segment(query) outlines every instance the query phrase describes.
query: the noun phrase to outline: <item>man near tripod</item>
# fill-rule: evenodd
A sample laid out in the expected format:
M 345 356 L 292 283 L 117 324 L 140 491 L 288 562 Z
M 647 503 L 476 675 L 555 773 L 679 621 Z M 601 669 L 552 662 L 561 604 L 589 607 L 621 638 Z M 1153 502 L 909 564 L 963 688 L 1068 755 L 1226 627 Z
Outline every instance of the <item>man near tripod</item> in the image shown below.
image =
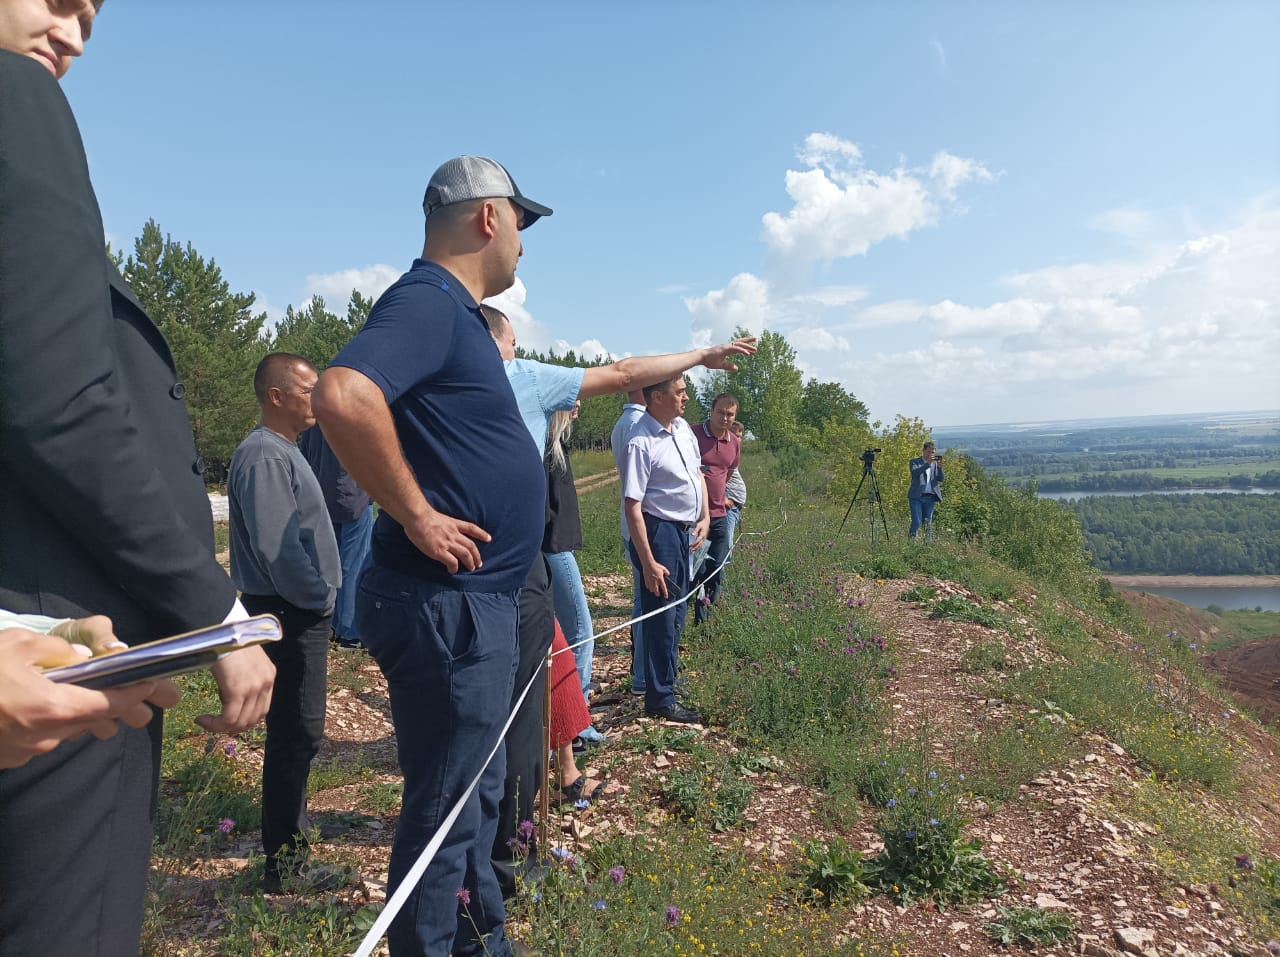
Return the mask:
M 908 498 L 911 513 L 910 538 L 916 538 L 921 527 L 925 527 L 926 539 L 932 540 L 932 517 L 937 504 L 941 499 L 941 484 L 944 480 L 943 459 L 937 456 L 934 441 L 926 441 L 923 446 L 922 456 L 911 459 L 909 465 L 911 481 Z

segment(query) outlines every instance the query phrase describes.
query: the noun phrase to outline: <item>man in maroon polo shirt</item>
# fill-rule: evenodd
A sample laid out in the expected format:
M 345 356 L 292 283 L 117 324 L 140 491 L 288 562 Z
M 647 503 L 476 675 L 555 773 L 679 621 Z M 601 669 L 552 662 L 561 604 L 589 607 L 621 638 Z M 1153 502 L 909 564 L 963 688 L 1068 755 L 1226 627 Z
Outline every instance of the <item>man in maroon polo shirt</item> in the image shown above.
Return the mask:
M 715 396 L 708 419 L 693 429 L 701 455 L 701 464 L 707 487 L 710 519 L 710 528 L 707 540 L 709 547 L 694 587 L 695 594 L 699 584 L 704 590 L 704 597 L 695 600 L 695 622 L 705 622 L 709 616 L 710 606 L 716 601 L 722 578 L 719 568 L 727 556 L 732 543 L 732 528 L 726 517 L 727 505 L 725 487 L 730 473 L 740 464 L 741 440 L 731 429 L 736 417 L 739 401 L 728 392 Z

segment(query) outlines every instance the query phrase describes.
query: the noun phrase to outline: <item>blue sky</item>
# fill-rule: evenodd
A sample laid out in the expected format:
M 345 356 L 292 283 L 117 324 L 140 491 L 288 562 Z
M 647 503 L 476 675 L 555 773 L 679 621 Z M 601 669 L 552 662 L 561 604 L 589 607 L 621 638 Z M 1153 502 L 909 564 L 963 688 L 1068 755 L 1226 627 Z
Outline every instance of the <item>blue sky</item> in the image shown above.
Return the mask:
M 422 192 L 434 166 L 457 153 L 489 154 L 507 165 L 524 192 L 556 212 L 527 231 L 517 287 L 502 297 L 526 346 L 605 349 L 616 355 L 669 351 L 727 336 L 737 323 L 787 334 L 807 375 L 839 381 L 882 418 L 921 416 L 931 425 L 1280 407 L 1280 4 L 1269 2 L 673 2 L 412 2 L 408 0 L 107 0 L 86 53 L 63 82 L 81 124 L 109 238 L 128 248 L 148 217 L 219 263 L 234 290 L 255 292 L 271 317 L 319 292 L 341 310 L 353 285 L 376 295 L 422 250 Z

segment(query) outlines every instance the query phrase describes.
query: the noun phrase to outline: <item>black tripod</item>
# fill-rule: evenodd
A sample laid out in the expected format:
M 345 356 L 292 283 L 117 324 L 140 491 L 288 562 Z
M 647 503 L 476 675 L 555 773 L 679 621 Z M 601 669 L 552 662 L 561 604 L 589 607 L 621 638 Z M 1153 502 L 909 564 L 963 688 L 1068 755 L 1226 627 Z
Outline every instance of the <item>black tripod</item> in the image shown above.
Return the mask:
M 875 513 L 878 508 L 886 543 L 889 535 L 878 483 L 874 468 L 875 455 L 882 449 L 867 448 L 862 454 L 863 472 L 840 527 L 841 532 L 868 478 L 870 478 L 866 499 L 868 507 L 869 536 L 871 544 L 875 544 Z

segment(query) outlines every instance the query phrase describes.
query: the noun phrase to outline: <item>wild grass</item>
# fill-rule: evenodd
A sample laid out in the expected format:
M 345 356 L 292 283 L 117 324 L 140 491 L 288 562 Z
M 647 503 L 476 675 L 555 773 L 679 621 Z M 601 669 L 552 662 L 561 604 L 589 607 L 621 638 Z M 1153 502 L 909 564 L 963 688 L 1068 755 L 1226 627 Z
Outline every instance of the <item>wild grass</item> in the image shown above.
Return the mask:
M 836 534 L 843 507 L 805 496 L 826 479 L 799 459 L 752 453 L 743 466 L 751 493 L 742 532 L 736 553 L 711 625 L 688 633 L 681 668 L 690 678 L 690 704 L 709 713 L 717 734 L 653 724 L 615 748 L 677 756 L 663 781 L 637 793 L 655 805 L 636 814 L 634 833 L 594 838 L 592 848 L 562 847 L 544 881 L 522 889 L 510 913 L 522 940 L 547 955 L 841 954 L 880 957 L 892 946 L 849 934 L 853 906 L 867 894 L 944 905 L 1000 895 L 1005 877 L 966 836 L 969 815 L 979 800 L 1008 801 L 1025 782 L 1071 759 L 1084 732 L 1101 733 L 1133 754 L 1154 775 L 1132 813 L 1154 823 L 1158 858 L 1177 879 L 1235 883 L 1233 903 L 1262 922 L 1280 914 L 1280 867 L 1193 802 L 1199 787 L 1229 791 L 1236 761 L 1220 725 L 1198 705 L 1198 687 L 1181 676 L 1197 655 L 1184 641 L 1145 634 L 1125 644 L 1109 627 L 1123 618 L 1101 587 L 1071 560 L 1052 582 L 1033 577 L 1051 560 L 1055 539 L 1034 530 L 1038 506 L 1018 499 L 1016 520 L 992 519 L 1007 537 L 1002 548 L 1032 571 L 1012 569 L 970 543 L 866 542 L 860 528 Z M 184 875 L 229 854 L 255 824 L 259 772 L 253 757 L 261 732 L 230 740 L 191 732 L 193 715 L 219 710 L 216 689 L 206 674 L 182 679 L 188 694 L 167 722 L 160 835 L 145 955 L 177 954 L 173 929 L 198 915 L 223 921 L 224 931 L 190 955 L 347 954 L 371 912 L 334 900 L 265 900 L 256 892 L 262 869 L 253 853 L 236 877 L 222 880 L 215 898 L 191 894 Z M 926 580 L 901 595 L 947 617 L 1014 633 L 971 644 L 960 662 L 969 683 L 1004 701 L 977 733 L 954 741 L 952 764 L 938 761 L 928 727 L 909 739 L 893 738 L 889 696 L 897 684 L 896 636 L 882 627 L 866 602 L 877 578 Z M 760 778 L 775 774 L 810 788 L 829 838 L 800 841 L 771 854 L 747 845 L 753 805 L 766 790 Z M 359 751 L 316 764 L 312 793 L 346 787 L 363 813 L 391 814 L 403 790 Z M 614 484 L 580 496 L 586 548 L 578 557 L 585 573 L 628 573 L 618 529 L 618 486 Z M 988 927 L 993 936 L 1022 943 L 1059 931 L 1043 912 L 1009 906 Z M 338 657 L 330 677 L 336 686 L 366 691 L 365 655 Z M 876 857 L 863 857 L 839 833 L 873 825 L 886 848 Z M 1007 649 L 1033 627 L 1048 656 L 1025 668 Z M 941 582 L 953 582 L 977 599 L 938 598 Z M 1177 849 L 1190 849 L 1180 871 Z M 592 474 L 582 455 L 578 475 Z
M 1280 936 L 1280 862 L 1259 850 L 1253 832 L 1219 814 L 1194 791 L 1152 779 L 1140 784 L 1130 801 L 1118 809 L 1149 825 L 1140 832 L 1172 886 L 1212 888 L 1217 896 L 1243 914 L 1266 937 Z
M 632 835 L 605 839 L 583 854 L 560 849 L 548 874 L 536 885 L 523 888 L 512 908 L 515 920 L 530 927 L 525 943 L 548 957 L 636 957 L 658 953 L 682 957 L 701 957 L 706 953 L 758 954 L 767 957 L 801 954 L 833 954 L 848 957 L 887 957 L 889 948 L 847 933 L 844 912 L 815 904 L 803 881 L 782 863 L 764 862 L 738 845 L 719 846 L 694 829 L 660 840 L 651 835 Z

